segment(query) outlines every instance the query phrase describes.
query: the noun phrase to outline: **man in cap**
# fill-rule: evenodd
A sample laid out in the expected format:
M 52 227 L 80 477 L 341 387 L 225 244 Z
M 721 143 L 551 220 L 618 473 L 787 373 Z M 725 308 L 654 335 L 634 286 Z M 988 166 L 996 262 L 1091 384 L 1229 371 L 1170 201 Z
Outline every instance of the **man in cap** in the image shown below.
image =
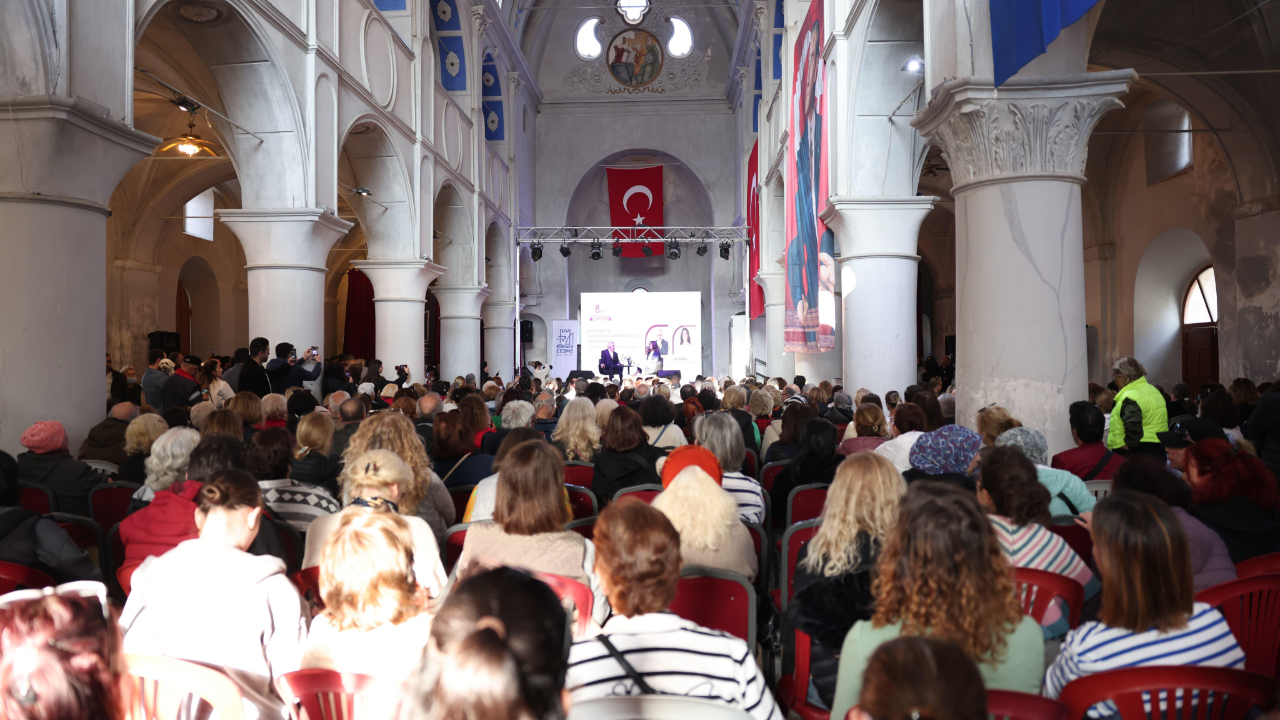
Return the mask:
M 1186 473 L 1186 451 L 1191 445 L 1203 440 L 1212 439 L 1229 440 L 1221 427 L 1211 421 L 1196 416 L 1174 422 L 1167 432 L 1156 433 L 1167 454 L 1169 466 L 1180 473 Z
M 194 355 L 186 355 L 181 358 L 181 362 L 174 372 L 165 382 L 163 389 L 163 404 L 162 413 L 170 408 L 194 406 L 200 399 L 200 384 L 196 381 L 195 376 L 201 364 L 201 359 Z

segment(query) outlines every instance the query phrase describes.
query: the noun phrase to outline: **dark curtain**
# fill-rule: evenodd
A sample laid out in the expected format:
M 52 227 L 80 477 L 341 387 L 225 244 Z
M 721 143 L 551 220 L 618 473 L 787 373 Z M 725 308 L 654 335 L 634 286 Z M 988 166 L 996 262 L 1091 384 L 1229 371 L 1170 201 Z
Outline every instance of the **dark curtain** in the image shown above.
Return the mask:
M 355 358 L 368 359 L 376 357 L 375 351 L 376 337 L 376 323 L 374 305 L 374 290 L 368 277 L 355 268 L 348 271 L 348 287 L 345 320 L 343 352 L 352 354 Z

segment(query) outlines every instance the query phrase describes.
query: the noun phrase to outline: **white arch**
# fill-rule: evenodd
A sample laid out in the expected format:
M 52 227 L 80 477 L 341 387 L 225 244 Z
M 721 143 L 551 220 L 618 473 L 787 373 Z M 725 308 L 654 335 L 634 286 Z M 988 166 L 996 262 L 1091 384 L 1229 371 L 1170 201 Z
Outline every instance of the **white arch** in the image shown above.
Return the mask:
M 1146 367 L 1148 379 L 1167 388 L 1182 380 L 1181 334 L 1182 330 L 1182 305 L 1188 285 L 1198 272 L 1211 263 L 1209 251 L 1199 236 L 1190 230 L 1178 227 L 1165 230 L 1152 241 L 1145 251 L 1137 269 L 1134 291 L 1134 356 Z

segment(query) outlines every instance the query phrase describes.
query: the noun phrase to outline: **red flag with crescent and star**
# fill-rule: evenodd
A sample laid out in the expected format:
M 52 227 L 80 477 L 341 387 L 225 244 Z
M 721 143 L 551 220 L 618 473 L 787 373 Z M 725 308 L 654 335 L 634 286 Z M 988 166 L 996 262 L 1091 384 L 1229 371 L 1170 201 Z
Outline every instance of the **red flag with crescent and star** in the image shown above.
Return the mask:
M 611 225 L 618 227 L 638 228 L 630 231 L 615 231 L 614 239 L 662 238 L 658 231 L 642 229 L 663 226 L 663 165 L 642 168 L 607 168 L 607 178 Z M 642 249 L 644 243 L 624 241 L 622 257 L 644 257 Z M 655 257 L 664 257 L 663 243 L 648 243 Z

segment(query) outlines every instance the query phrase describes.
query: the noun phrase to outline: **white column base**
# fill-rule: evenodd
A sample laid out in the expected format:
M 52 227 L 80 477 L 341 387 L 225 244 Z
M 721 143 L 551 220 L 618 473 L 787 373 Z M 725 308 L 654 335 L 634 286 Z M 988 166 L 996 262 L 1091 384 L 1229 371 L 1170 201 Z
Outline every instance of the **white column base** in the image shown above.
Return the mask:
M 440 378 L 451 381 L 454 377 L 474 374 L 478 380 L 480 373 L 480 307 L 489 294 L 488 288 L 481 286 L 433 287 L 429 290 L 437 299 L 440 305 Z
M 785 308 L 784 296 L 785 290 L 785 274 L 781 272 L 766 272 L 760 271 L 754 280 L 765 290 L 765 332 L 766 342 L 765 355 L 768 377 L 782 377 L 789 383 L 795 374 L 795 354 L 784 352 Z
M 518 307 L 516 302 L 496 302 L 487 302 L 482 305 L 481 312 L 484 322 L 484 359 L 487 363 L 490 375 L 497 375 L 507 382 L 513 379 L 516 366 L 515 336 Z
M 364 260 L 350 263 L 369 277 L 374 289 L 374 304 L 376 323 L 376 352 L 384 367 L 387 377 L 394 377 L 394 368 L 400 365 L 407 365 L 411 382 L 420 382 L 425 376 L 425 337 L 424 330 L 427 286 L 444 272 L 445 268 L 425 260 Z

